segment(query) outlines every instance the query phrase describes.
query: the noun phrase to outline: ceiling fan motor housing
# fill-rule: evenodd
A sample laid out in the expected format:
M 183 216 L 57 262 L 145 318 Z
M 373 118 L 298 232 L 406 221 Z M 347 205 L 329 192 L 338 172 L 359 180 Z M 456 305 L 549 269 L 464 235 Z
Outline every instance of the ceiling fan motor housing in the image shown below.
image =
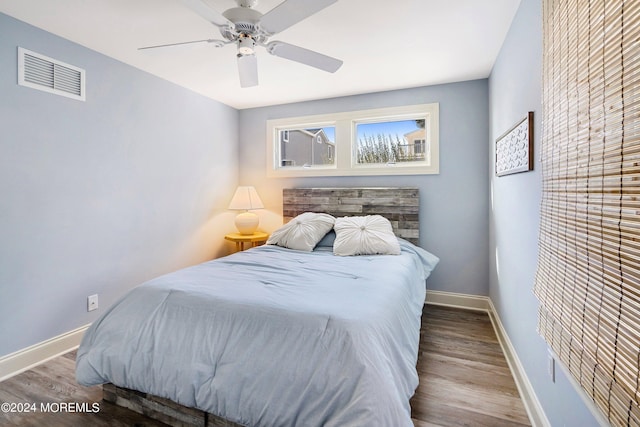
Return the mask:
M 229 9 L 223 13 L 223 16 L 233 23 L 236 27 L 239 25 L 249 25 L 255 28 L 260 19 L 263 15 L 257 10 L 244 7 L 238 7 Z
M 239 49 L 245 47 L 250 48 L 252 54 L 255 42 L 263 42 L 265 37 L 260 31 L 257 24 L 263 15 L 259 12 L 253 9 L 246 7 L 238 7 L 227 10 L 223 13 L 224 17 L 233 23 L 233 27 L 226 27 L 220 29 L 222 36 L 229 41 L 238 41 L 238 45 Z M 243 38 L 246 36 L 252 40 L 253 44 L 249 47 L 249 41 L 245 41 L 243 46 Z

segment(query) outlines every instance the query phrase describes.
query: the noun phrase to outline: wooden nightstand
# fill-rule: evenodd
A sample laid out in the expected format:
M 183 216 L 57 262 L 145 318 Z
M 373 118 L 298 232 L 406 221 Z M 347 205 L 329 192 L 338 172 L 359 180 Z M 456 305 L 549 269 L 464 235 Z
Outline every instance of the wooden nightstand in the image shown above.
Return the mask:
M 249 235 L 245 235 L 238 233 L 230 233 L 225 235 L 225 239 L 230 241 L 235 242 L 236 247 L 236 251 L 240 251 L 244 250 L 244 244 L 249 242 L 250 246 L 248 247 L 253 247 L 257 246 L 266 242 L 269 236 L 267 233 L 261 232 L 256 232 Z

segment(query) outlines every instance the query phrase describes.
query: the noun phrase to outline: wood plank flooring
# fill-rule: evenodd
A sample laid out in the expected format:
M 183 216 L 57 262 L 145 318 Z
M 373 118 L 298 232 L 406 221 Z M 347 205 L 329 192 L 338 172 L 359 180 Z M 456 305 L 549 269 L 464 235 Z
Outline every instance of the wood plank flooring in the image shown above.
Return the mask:
M 411 401 L 412 415 L 416 427 L 482 426 L 495 427 L 531 425 L 509 368 L 487 313 L 426 305 L 423 311 L 420 348 L 417 369 L 421 381 Z
M 493 427 L 530 425 L 518 392 L 491 325 L 488 315 L 484 313 L 426 305 L 423 314 L 418 370 L 420 377 L 420 384 L 411 402 L 413 420 L 416 427 L 481 426 Z M 0 412 L 0 425 L 5 426 L 133 426 L 148 427 L 165 425 L 133 412 L 102 400 L 102 387 L 82 387 L 75 382 L 75 352 L 71 352 L 0 383 L 0 402 L 36 404 L 37 411 L 25 413 Z M 55 411 L 59 408 L 51 403 L 72 402 L 78 405 L 79 412 Z M 99 412 L 84 412 L 95 403 L 99 403 Z M 41 412 L 40 403 L 49 405 L 49 412 Z

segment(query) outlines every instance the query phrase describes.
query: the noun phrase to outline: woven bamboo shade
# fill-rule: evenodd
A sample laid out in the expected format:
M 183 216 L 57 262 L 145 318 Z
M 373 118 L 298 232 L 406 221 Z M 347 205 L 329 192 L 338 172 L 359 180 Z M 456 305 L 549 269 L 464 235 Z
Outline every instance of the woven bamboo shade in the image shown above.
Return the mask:
M 544 0 L 543 116 L 542 161 L 543 189 L 538 269 L 536 275 L 535 292 L 540 302 L 538 330 L 574 377 L 614 426 L 640 426 L 639 386 L 640 342 L 640 0 Z

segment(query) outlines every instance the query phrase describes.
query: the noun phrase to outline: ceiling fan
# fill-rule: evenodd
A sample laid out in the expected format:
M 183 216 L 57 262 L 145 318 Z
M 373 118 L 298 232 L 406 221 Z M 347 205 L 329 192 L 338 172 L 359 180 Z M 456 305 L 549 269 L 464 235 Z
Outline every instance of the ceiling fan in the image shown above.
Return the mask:
M 185 45 L 196 43 L 210 43 L 217 47 L 222 47 L 229 44 L 237 44 L 237 60 L 241 88 L 249 87 L 258 85 L 257 59 L 255 52 L 256 45 L 264 47 L 270 54 L 317 68 L 332 73 L 338 70 L 342 66 L 342 61 L 311 50 L 280 41 L 267 41 L 270 37 L 329 6 L 338 0 L 286 0 L 264 15 L 253 8 L 259 0 L 236 0 L 238 7 L 231 8 L 222 13 L 217 12 L 202 0 L 181 0 L 186 6 L 218 28 L 224 40 L 209 39 L 143 47 L 138 50 L 151 49 Z

